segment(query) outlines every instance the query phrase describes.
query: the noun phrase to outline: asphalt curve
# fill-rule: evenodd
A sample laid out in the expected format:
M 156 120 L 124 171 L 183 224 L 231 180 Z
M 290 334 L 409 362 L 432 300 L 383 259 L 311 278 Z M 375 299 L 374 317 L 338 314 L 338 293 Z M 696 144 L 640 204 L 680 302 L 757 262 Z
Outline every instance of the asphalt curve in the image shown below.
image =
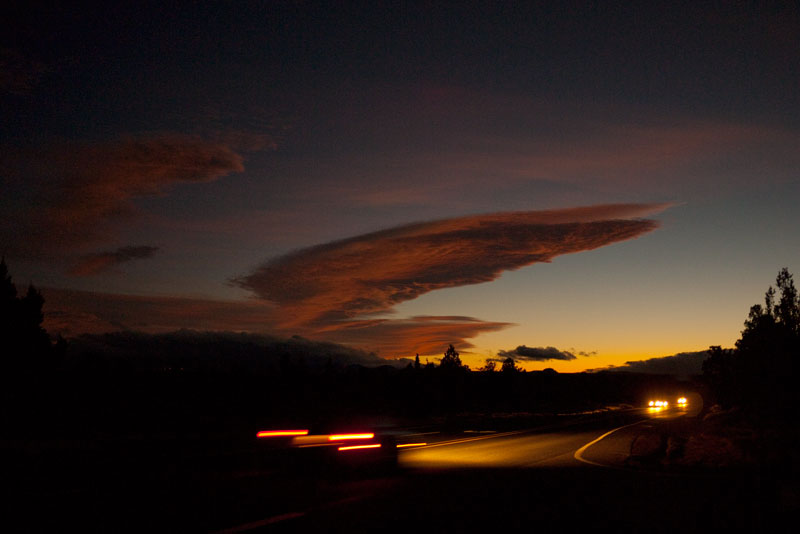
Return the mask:
M 373 532 L 387 530 L 402 532 L 468 532 L 483 529 L 519 531 L 535 528 L 579 528 L 605 532 L 705 532 L 727 529 L 759 532 L 776 525 L 771 489 L 756 474 L 739 471 L 723 471 L 698 475 L 677 475 L 650 469 L 632 469 L 625 466 L 624 457 L 633 435 L 630 419 L 622 425 L 600 425 L 593 423 L 566 428 L 465 437 L 402 452 L 400 463 L 402 470 L 399 476 L 363 480 L 342 486 L 338 499 L 264 526 L 254 523 L 241 530 L 293 532 Z M 576 451 L 619 426 L 624 427 L 585 449 L 583 455 L 590 463 L 575 458 Z

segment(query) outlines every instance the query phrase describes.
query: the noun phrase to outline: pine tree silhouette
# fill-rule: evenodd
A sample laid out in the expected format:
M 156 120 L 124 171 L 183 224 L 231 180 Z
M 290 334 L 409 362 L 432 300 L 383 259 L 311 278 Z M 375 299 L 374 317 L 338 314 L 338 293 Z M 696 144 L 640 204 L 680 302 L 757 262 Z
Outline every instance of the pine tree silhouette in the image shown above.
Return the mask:
M 42 326 L 44 316 L 42 311 L 44 300 L 41 294 L 31 283 L 24 296 L 20 297 L 10 275 L 4 257 L 0 261 L 0 343 L 7 358 L 5 363 L 6 367 L 17 368 L 27 368 L 39 366 L 53 356 L 52 349 L 48 334 Z

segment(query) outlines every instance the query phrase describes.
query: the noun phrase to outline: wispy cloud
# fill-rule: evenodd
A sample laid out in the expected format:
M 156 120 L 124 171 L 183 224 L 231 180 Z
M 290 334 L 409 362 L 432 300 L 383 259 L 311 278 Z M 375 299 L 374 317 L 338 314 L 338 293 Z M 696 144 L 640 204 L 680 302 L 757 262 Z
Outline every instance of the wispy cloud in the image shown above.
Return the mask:
M 794 175 L 786 172 L 786 162 L 797 163 L 797 131 L 766 123 L 679 114 L 662 115 L 657 112 L 617 107 L 606 104 L 580 110 L 551 100 L 532 98 L 530 94 L 502 93 L 412 83 L 389 94 L 378 90 L 366 96 L 374 113 L 367 122 L 356 112 L 363 104 L 346 100 L 326 117 L 337 134 L 335 150 L 315 156 L 319 168 L 337 176 L 336 180 L 319 179 L 314 194 L 328 197 L 334 193 L 360 206 L 427 206 L 453 202 L 453 198 L 470 200 L 492 198 L 506 190 L 518 190 L 534 184 L 553 183 L 549 190 L 560 191 L 555 185 L 567 186 L 578 191 L 601 191 L 618 195 L 637 191 L 652 197 L 675 198 L 677 184 L 682 196 L 712 192 L 719 186 L 736 186 L 752 175 L 746 170 L 773 169 L 761 181 L 778 182 Z M 734 160 L 741 172 L 725 172 Z
M 46 300 L 45 327 L 52 335 L 74 336 L 85 333 L 96 334 L 115 331 L 137 331 L 153 333 L 162 333 L 185 329 L 291 335 L 291 331 L 280 328 L 278 318 L 281 312 L 273 306 L 258 300 L 234 301 L 175 297 L 137 296 L 48 288 L 44 288 L 43 293 Z M 407 357 L 416 353 L 427 355 L 443 353 L 443 348 L 452 343 L 462 349 L 471 347 L 470 339 L 480 334 L 506 328 L 510 323 L 484 321 L 470 317 L 446 316 L 421 316 L 398 320 L 379 319 L 354 321 L 338 324 L 336 328 L 309 333 L 320 339 L 366 349 L 390 358 Z
M 254 300 L 240 301 L 227 301 L 186 297 L 126 295 L 52 288 L 43 288 L 42 293 L 45 299 L 45 328 L 53 335 L 73 336 L 84 333 L 101 333 L 115 331 L 139 331 L 153 333 L 161 333 L 184 329 L 191 329 L 238 332 L 267 333 L 272 331 L 274 307 L 266 303 Z
M 554 142 L 539 138 L 500 137 L 476 139 L 471 144 L 475 146 L 466 152 L 457 151 L 427 155 L 429 166 L 439 166 L 439 172 L 456 171 L 456 175 L 480 177 L 492 172 L 500 174 L 509 182 L 541 178 L 578 183 L 603 183 L 609 185 L 655 185 L 663 179 L 665 172 L 705 163 L 730 156 L 750 145 L 772 141 L 776 143 L 787 136 L 780 131 L 728 123 L 688 121 L 676 125 L 653 124 L 649 125 L 615 124 L 602 126 L 578 123 L 578 127 L 584 127 L 583 135 Z M 687 179 L 679 175 L 670 175 L 671 182 Z
M 380 354 L 387 358 L 398 357 L 410 357 L 417 353 L 425 355 L 442 354 L 448 345 L 452 344 L 460 350 L 473 347 L 471 339 L 481 334 L 500 330 L 512 325 L 510 323 L 485 321 L 470 317 L 430 316 L 416 316 L 405 319 L 385 319 L 353 321 L 339 324 L 317 334 L 329 340 L 350 345 L 355 345 Z
M 174 184 L 188 182 L 208 182 L 243 169 L 242 157 L 225 144 L 182 135 L 160 134 L 152 136 L 122 138 L 113 142 L 69 144 L 43 149 L 27 149 L 8 154 L 1 162 L 9 187 L 9 208 L 14 210 L 15 225 L 3 226 L 9 230 L 0 231 L 0 235 L 9 253 L 15 256 L 38 256 L 55 251 L 62 252 L 110 235 L 109 225 L 135 213 L 133 198 L 162 195 Z
M 503 272 L 539 262 L 546 262 L 559 255 L 589 250 L 639 236 L 656 228 L 657 221 L 628 218 L 662 210 L 667 206 L 660 205 L 614 205 L 547 211 L 516 212 L 473 216 L 407 225 L 300 250 L 265 263 L 249 274 L 233 279 L 234 284 L 278 305 L 282 310 L 285 327 L 333 328 L 340 322 L 391 310 L 393 306 L 435 290 L 487 282 L 496 279 Z
M 81 258 L 79 262 L 70 270 L 70 274 L 77 276 L 91 276 L 112 269 L 116 266 L 134 260 L 151 258 L 159 251 L 159 247 L 151 246 L 126 246 L 113 251 L 108 251 L 86 255 Z
M 539 262 L 547 262 L 559 255 L 589 250 L 639 236 L 658 227 L 658 222 L 633 218 L 664 210 L 665 204 L 647 205 L 607 205 L 547 211 L 513 212 L 473 216 L 407 225 L 308 248 L 269 261 L 248 274 L 234 279 L 233 283 L 276 305 L 280 311 L 277 326 L 288 331 L 298 331 L 342 342 L 349 341 L 378 350 L 406 354 L 417 352 L 425 354 L 437 353 L 450 342 L 469 348 L 468 339 L 480 333 L 504 328 L 507 324 L 462 317 L 394 319 L 382 317 L 397 305 L 432 291 L 492 281 L 504 272 Z
M 257 298 L 230 302 L 174 297 L 137 297 L 50 289 L 45 296 L 56 313 L 48 313 L 50 329 L 72 333 L 83 331 L 135 330 L 162 332 L 183 328 L 293 334 L 350 345 L 376 352 L 385 357 L 440 354 L 450 342 L 460 349 L 472 347 L 471 339 L 483 333 L 497 331 L 511 324 L 463 316 L 417 316 L 406 318 L 391 318 L 394 306 L 435 290 L 492 281 L 505 272 L 538 262 L 546 262 L 559 255 L 589 250 L 642 235 L 658 227 L 657 221 L 636 218 L 665 209 L 666 204 L 645 205 L 608 205 L 548 211 L 514 212 L 473 216 L 407 225 L 300 250 L 265 263 L 247 275 L 236 278 L 232 283 L 253 293 Z M 517 347 L 518 358 L 568 359 L 576 353 L 551 349 L 533 349 Z

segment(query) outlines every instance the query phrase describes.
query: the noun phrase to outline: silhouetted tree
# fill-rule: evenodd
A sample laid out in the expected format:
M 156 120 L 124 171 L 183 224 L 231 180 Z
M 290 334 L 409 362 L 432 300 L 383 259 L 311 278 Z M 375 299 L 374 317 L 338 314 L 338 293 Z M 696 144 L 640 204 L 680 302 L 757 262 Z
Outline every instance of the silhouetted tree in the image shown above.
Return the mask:
M 501 372 L 510 373 L 517 372 L 521 370 L 516 364 L 514 359 L 508 356 L 503 362 L 501 368 Z
M 735 351 L 732 349 L 724 349 L 718 346 L 710 346 L 708 352 L 708 357 L 703 361 L 702 368 L 703 375 L 710 388 L 714 391 L 717 397 L 717 402 L 724 407 L 729 408 L 741 398 L 737 394 L 737 372 L 735 366 Z
M 788 272 L 787 268 L 783 268 L 779 273 L 776 279 L 776 284 L 780 295 L 780 299 L 774 311 L 775 321 L 790 333 L 796 334 L 800 333 L 800 300 L 798 297 L 798 293 L 794 285 L 792 275 Z
M 463 367 L 460 359 L 459 354 L 455 349 L 451 343 L 446 351 L 440 363 L 440 369 L 459 369 Z
M 417 353 L 415 358 L 414 365 L 414 369 L 420 369 L 421 365 L 420 363 L 419 354 Z
M 23 297 L 17 297 L 16 287 L 13 283 L 6 264 L 4 258 L 0 262 L 0 343 L 11 360 L 5 363 L 14 367 L 27 367 L 39 365 L 43 363 L 52 356 L 50 340 L 47 333 L 41 325 L 44 318 L 42 310 L 44 299 L 36 288 L 31 284 Z
M 488 357 L 485 361 L 485 365 L 481 368 L 477 370 L 490 373 L 495 371 L 496 369 L 496 361 Z
M 0 261 L 0 334 L 4 343 L 8 343 L 14 327 L 14 322 L 18 313 L 17 309 L 19 305 L 17 297 L 17 291 L 8 272 L 7 266 L 3 257 Z
M 792 406 L 798 398 L 796 383 L 799 369 L 800 353 L 800 300 L 791 274 L 783 267 L 776 278 L 776 289 L 770 286 L 766 292 L 763 306 L 758 304 L 751 307 L 740 338 L 735 344 L 735 350 L 726 351 L 718 347 L 710 347 L 710 355 L 703 368 L 705 378 L 717 395 L 720 402 L 726 405 L 739 404 L 761 414 L 777 411 Z

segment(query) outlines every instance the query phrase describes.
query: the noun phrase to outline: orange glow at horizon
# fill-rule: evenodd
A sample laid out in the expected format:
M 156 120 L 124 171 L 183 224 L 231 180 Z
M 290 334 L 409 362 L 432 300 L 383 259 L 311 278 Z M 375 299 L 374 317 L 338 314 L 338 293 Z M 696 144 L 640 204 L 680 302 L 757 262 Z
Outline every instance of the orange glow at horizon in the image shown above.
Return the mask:
M 350 440 L 366 439 L 370 439 L 374 438 L 374 433 L 362 433 L 358 434 L 344 434 L 330 435 L 328 438 L 329 441 Z
M 380 448 L 382 444 L 367 444 L 365 445 L 344 446 L 338 447 L 338 451 L 342 451 L 362 449 L 371 449 Z
M 265 430 L 257 432 L 257 438 L 277 437 L 298 436 L 303 436 L 308 435 L 309 431 L 307 430 Z

